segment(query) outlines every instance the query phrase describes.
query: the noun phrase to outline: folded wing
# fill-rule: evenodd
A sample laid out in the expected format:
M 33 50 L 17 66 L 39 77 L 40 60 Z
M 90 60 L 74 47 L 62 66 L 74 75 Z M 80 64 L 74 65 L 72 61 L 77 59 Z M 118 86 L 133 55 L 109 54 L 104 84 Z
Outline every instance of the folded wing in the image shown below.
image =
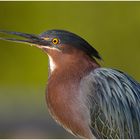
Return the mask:
M 91 72 L 89 76 L 91 80 L 90 81 L 90 91 L 89 98 L 91 105 L 92 103 L 91 112 L 91 128 L 94 135 L 98 138 L 140 138 L 140 84 L 128 75 L 122 72 L 112 69 L 102 68 L 98 68 Z

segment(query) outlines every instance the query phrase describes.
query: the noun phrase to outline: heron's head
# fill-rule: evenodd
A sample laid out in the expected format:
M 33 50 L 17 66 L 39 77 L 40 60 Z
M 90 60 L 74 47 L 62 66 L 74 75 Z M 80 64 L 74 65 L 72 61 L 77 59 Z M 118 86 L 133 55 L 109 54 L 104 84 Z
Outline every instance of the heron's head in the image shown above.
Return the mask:
M 26 40 L 22 40 L 13 38 L 0 38 L 0 39 L 17 42 L 22 43 L 28 43 L 34 45 L 39 48 L 45 51 L 51 59 L 53 59 L 54 62 L 63 62 L 67 60 L 70 61 L 68 60 L 76 59 L 74 58 L 84 55 L 93 58 L 101 59 L 100 55 L 99 54 L 89 43 L 79 36 L 75 34 L 68 31 L 62 30 L 49 30 L 39 35 L 30 34 L 18 32 L 4 31 L 1 30 L 0 32 L 3 33 L 15 35 L 20 36 L 26 38 Z

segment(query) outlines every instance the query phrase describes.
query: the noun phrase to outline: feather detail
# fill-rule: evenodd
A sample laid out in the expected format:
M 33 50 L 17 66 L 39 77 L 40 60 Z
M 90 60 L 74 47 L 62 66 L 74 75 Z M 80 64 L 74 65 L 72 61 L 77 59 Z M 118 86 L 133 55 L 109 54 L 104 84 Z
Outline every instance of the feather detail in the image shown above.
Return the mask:
M 91 108 L 91 113 L 92 113 L 91 117 L 92 121 L 91 128 L 95 134 L 96 136 L 97 134 L 99 138 L 140 138 L 140 84 L 128 75 L 119 71 L 112 69 L 102 68 L 98 68 L 93 71 L 87 76 L 87 80 L 88 78 L 92 84 L 93 85 L 89 87 L 90 89 L 90 101 L 92 102 L 92 106 L 96 107 L 96 110 Z M 99 132 L 99 128 L 98 124 L 102 125 L 102 128 L 106 126 L 106 132 L 100 131 Z M 99 111 L 98 117 L 97 119 L 96 113 L 97 115 L 97 110 Z M 107 134 L 107 131 L 111 132 Z

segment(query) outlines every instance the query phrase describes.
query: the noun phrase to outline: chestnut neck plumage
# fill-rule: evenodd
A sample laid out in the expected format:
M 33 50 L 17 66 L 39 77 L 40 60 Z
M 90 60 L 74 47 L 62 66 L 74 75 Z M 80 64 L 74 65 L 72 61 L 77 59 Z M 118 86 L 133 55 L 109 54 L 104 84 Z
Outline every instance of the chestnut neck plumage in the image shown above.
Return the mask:
M 79 50 L 74 48 L 70 48 L 71 50 L 68 49 L 69 46 L 67 46 L 67 52 L 63 51 L 63 53 L 57 50 L 53 49 L 47 50 L 47 52 L 49 56 L 51 62 L 52 68 L 50 68 L 50 75 L 48 81 L 47 92 L 46 96 L 47 102 L 50 112 L 55 119 L 64 127 L 68 129 L 68 131 L 75 132 L 80 136 L 84 138 L 93 138 L 92 134 L 89 128 L 89 122 L 87 122 L 88 112 L 86 113 L 87 109 L 82 108 L 82 96 L 80 92 L 79 91 L 80 86 L 80 82 L 84 76 L 88 75 L 90 71 L 91 71 L 95 69 L 100 66 L 99 65 L 94 59 L 88 56 L 83 52 Z

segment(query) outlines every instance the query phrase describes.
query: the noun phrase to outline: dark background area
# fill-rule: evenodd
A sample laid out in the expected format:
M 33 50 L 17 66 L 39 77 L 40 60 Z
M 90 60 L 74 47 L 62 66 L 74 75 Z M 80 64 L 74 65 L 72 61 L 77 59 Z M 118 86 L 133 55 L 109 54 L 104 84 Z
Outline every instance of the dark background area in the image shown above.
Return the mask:
M 83 37 L 99 51 L 104 61 L 99 63 L 103 66 L 119 69 L 126 72 L 132 76 L 137 80 L 140 81 L 140 2 L 0 2 L 0 29 L 38 34 L 49 29 L 62 29 L 71 31 Z M 57 125 L 52 119 L 48 113 L 47 106 L 45 100 L 45 91 L 48 75 L 48 59 L 47 55 L 37 48 L 29 46 L 25 44 L 21 44 L 2 41 L 0 39 L 0 138 L 74 138 L 62 128 Z M 1 34 L 0 34 L 0 36 L 6 36 Z

